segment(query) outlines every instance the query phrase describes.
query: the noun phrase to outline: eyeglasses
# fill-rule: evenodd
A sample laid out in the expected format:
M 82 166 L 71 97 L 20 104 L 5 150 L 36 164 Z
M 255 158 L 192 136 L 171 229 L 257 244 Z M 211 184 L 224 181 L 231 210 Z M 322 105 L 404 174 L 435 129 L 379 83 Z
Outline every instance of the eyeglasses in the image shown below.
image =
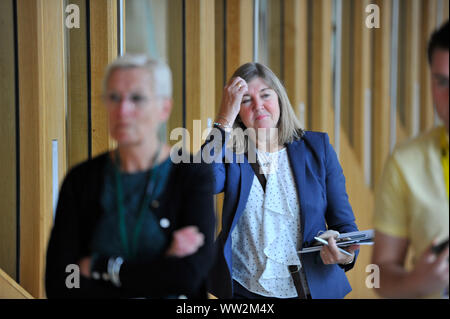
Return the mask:
M 137 93 L 133 93 L 127 96 L 123 96 L 117 93 L 111 92 L 112 93 L 107 93 L 104 98 L 106 103 L 108 107 L 115 107 L 119 105 L 124 101 L 128 101 L 135 105 L 137 107 L 142 107 L 151 99 L 145 95 Z

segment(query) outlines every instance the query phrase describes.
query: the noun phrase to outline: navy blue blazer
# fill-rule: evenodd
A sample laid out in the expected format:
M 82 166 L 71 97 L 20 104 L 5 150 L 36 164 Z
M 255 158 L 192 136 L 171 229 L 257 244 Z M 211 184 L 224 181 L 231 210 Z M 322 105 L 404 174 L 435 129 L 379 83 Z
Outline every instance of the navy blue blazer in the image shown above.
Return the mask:
M 306 131 L 302 138 L 287 145 L 287 152 L 296 184 L 300 207 L 301 229 L 303 240 L 302 246 L 306 247 L 313 242 L 319 231 L 331 229 L 344 233 L 358 230 L 355 222 L 355 218 L 346 191 L 344 175 L 335 152 L 326 133 Z M 211 146 L 221 141 L 212 142 L 218 137 L 222 138 L 221 154 L 215 154 L 213 163 L 214 185 L 214 194 L 224 192 L 224 201 L 222 215 L 222 229 L 216 240 L 216 263 L 209 277 L 209 288 L 211 293 L 220 298 L 232 298 L 232 271 L 231 234 L 245 208 L 254 178 L 254 173 L 246 157 L 242 157 L 240 161 L 236 160 L 236 154 L 232 153 L 233 160 L 230 159 L 230 151 L 225 149 L 225 139 L 229 138 L 222 129 L 214 128 L 221 134 L 212 133 L 202 149 L 209 144 L 209 151 L 212 156 L 214 150 Z M 344 266 L 340 265 L 324 265 L 318 252 L 302 254 L 301 258 L 310 292 L 312 298 L 342 298 L 352 290 L 344 272 L 353 267 L 358 252 L 357 250 L 353 263 Z

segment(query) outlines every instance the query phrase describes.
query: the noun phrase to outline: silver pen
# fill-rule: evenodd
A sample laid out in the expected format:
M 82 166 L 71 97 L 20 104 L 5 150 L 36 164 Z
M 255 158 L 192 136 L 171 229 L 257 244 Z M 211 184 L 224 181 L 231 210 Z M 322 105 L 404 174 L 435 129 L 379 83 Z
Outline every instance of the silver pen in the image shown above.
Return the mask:
M 329 246 L 328 242 L 325 240 L 319 237 L 314 237 L 314 239 L 324 244 L 325 245 Z M 345 254 L 349 256 L 353 256 L 352 254 L 338 247 L 337 247 L 339 251 L 340 251 Z

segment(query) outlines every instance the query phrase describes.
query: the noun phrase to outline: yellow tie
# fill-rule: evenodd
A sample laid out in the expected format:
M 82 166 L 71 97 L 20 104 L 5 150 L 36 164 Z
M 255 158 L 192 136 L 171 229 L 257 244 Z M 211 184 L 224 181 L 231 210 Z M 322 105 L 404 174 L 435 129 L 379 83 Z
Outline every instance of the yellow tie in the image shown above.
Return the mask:
M 446 193 L 448 198 L 449 196 L 449 145 L 445 129 L 442 130 L 441 139 L 441 158 L 443 170 L 445 185 L 446 183 Z

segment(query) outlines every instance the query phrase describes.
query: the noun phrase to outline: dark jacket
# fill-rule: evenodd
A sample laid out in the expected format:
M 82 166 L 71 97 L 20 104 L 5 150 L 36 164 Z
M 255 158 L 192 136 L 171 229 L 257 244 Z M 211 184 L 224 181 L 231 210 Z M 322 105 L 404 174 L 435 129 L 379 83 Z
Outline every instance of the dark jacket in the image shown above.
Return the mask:
M 301 246 L 305 247 L 313 242 L 319 231 L 330 229 L 336 230 L 342 233 L 357 231 L 354 215 L 347 196 L 344 176 L 336 154 L 331 145 L 327 134 L 315 132 L 306 131 L 302 138 L 287 145 L 287 152 L 296 184 L 300 207 L 301 232 L 303 241 Z M 232 269 L 231 234 L 246 206 L 254 176 L 254 172 L 246 157 L 237 162 L 236 154 L 225 150 L 225 141 L 229 139 L 229 135 L 225 136 L 224 130 L 219 129 L 220 133 L 215 132 L 204 145 L 204 153 L 207 153 L 205 146 L 211 143 L 217 144 L 209 146 L 209 151 L 212 155 L 215 150 L 221 150 L 220 154 L 215 154 L 215 159 L 212 163 L 215 181 L 214 186 L 214 193 L 225 192 L 222 216 L 222 230 L 216 241 L 216 264 L 213 268 L 210 277 L 211 292 L 219 298 L 230 298 L 232 294 Z M 312 298 L 342 298 L 352 290 L 344 272 L 353 267 L 354 263 L 345 266 L 335 265 L 324 265 L 318 253 L 300 254 L 306 277 Z M 213 142 L 219 136 L 223 140 Z M 218 146 L 221 141 L 222 145 Z
M 71 264 L 78 264 L 81 258 L 91 256 L 92 252 L 91 238 L 101 215 L 104 213 L 100 204 L 100 199 L 104 178 L 104 169 L 108 154 L 103 154 L 73 168 L 67 175 L 61 187 L 55 220 L 48 246 L 45 283 L 48 298 L 85 298 L 160 297 L 183 295 L 193 298 L 206 298 L 206 275 L 213 262 L 213 245 L 215 226 L 211 170 L 203 164 L 173 164 L 165 190 L 159 199 L 160 206 L 153 210 L 159 220 L 166 217 L 170 222 L 169 227 L 163 229 L 170 245 L 173 232 L 185 226 L 196 225 L 205 237 L 205 244 L 194 254 L 183 258 L 167 257 L 162 255 L 155 261 L 144 263 L 137 263 L 124 262 L 120 271 L 121 288 L 117 288 L 108 281 L 90 279 L 80 276 L 80 288 L 66 288 L 66 280 L 71 273 L 66 271 L 66 267 Z M 110 256 L 104 256 L 105 260 Z

